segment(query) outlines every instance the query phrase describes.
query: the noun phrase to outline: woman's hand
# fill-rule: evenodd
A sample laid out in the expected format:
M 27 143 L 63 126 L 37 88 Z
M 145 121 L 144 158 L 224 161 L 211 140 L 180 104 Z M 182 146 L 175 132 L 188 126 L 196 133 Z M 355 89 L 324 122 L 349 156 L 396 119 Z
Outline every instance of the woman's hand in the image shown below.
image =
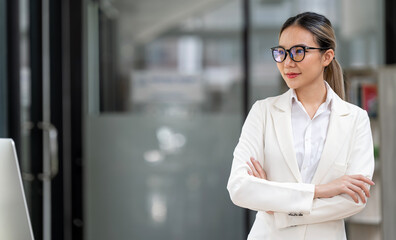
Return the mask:
M 329 183 L 321 185 L 315 185 L 315 191 L 314 198 L 330 198 L 337 195 L 343 194 L 347 194 L 352 197 L 353 200 L 357 203 L 359 202 L 358 195 L 364 204 L 366 201 L 365 195 L 370 198 L 370 193 L 368 187 L 364 184 L 374 185 L 375 183 L 368 178 L 361 175 L 345 175 L 341 177 L 334 180 Z
M 251 169 L 249 171 L 248 169 L 248 174 L 253 176 L 256 177 L 267 180 L 267 176 L 265 172 L 261 166 L 258 160 L 256 160 L 252 157 L 250 157 L 250 163 L 248 160 L 247 163 Z
M 257 159 L 256 161 L 252 156 L 250 159 L 251 162 L 247 161 L 248 166 L 249 164 L 250 170 L 248 170 L 248 174 L 255 177 L 267 180 L 267 176 L 264 170 Z M 275 212 L 271 211 L 265 211 L 269 214 L 273 214 Z

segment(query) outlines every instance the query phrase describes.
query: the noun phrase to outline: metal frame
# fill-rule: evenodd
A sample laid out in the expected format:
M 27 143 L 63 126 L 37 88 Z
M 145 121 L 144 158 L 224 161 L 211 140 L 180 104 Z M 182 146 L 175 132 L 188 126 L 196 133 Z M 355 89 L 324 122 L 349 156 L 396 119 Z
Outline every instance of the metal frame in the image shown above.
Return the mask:
M 69 60 L 73 59 L 73 64 L 70 64 L 70 69 L 65 71 L 70 71 L 70 101 L 67 103 L 70 104 L 70 147 L 71 161 L 68 163 L 65 160 L 65 169 L 67 164 L 69 163 L 70 172 L 63 172 L 69 179 L 64 179 L 65 183 L 70 187 L 72 191 L 70 207 L 72 206 L 71 212 L 69 212 L 70 216 L 64 216 L 71 218 L 72 230 L 72 239 L 75 240 L 83 239 L 83 174 L 83 169 L 82 165 L 83 159 L 83 148 L 84 144 L 83 139 L 83 129 L 84 127 L 82 113 L 83 115 L 83 85 L 85 81 L 83 81 L 83 73 L 84 61 L 83 50 L 86 46 L 83 40 L 84 27 L 85 1 L 77 0 L 69 0 L 70 14 L 69 23 L 70 29 L 70 53 Z
M 30 51 L 31 87 L 31 97 L 30 120 L 32 122 L 32 126 L 36 126 L 37 123 L 42 122 L 43 103 L 42 94 L 43 96 L 42 81 L 42 23 L 41 19 L 42 13 L 42 3 L 38 0 L 31 0 L 29 4 L 29 10 L 30 14 L 29 19 L 29 30 L 30 34 L 29 38 Z M 39 193 L 43 191 L 42 186 L 42 181 L 35 177 L 31 184 L 31 195 L 29 196 L 31 200 L 31 212 L 32 226 L 36 239 L 43 239 L 43 226 L 42 222 L 43 212 L 43 201 L 42 197 Z M 36 176 L 42 172 L 43 146 L 43 131 L 37 127 L 32 127 L 30 134 L 30 152 L 31 170 L 33 175 Z
M 63 181 L 62 191 L 63 195 L 62 197 L 63 201 L 63 222 L 62 233 L 64 240 L 73 240 L 72 231 L 73 226 L 72 223 L 72 205 L 72 184 L 71 147 L 72 138 L 71 127 L 71 88 L 70 84 L 71 80 L 70 73 L 71 66 L 70 61 L 70 37 L 62 37 L 62 71 L 62 100 L 63 104 L 62 109 L 62 124 L 61 131 L 63 135 L 62 142 L 63 149 L 62 158 L 62 166 L 63 170 L 61 173 Z M 61 2 L 61 26 L 62 29 L 61 36 L 70 36 L 70 0 L 66 0 Z
M 7 110 L 8 102 L 7 97 L 8 99 L 7 90 L 8 86 L 7 81 L 7 54 L 1 54 L 0 57 L 0 137 L 8 137 L 8 117 Z M 6 0 L 0 0 L 0 52 L 5 53 L 7 48 L 7 19 L 6 4 L 7 6 Z
M 8 84 L 7 88 L 8 102 L 7 107 L 8 111 L 8 136 L 14 140 L 16 148 L 17 154 L 21 156 L 21 135 L 20 92 L 20 45 L 19 6 L 19 1 L 7 1 L 6 8 L 7 13 L 6 20 L 7 18 L 6 32 L 7 44 L 6 48 L 7 66 L 7 80 Z
M 63 13 L 62 6 L 66 1 L 57 1 L 49 0 L 49 29 L 50 49 L 49 53 L 50 59 L 49 67 L 50 71 L 50 124 L 45 124 L 46 134 L 53 133 L 49 137 L 50 143 L 48 152 L 50 156 L 49 173 L 51 180 L 51 226 L 51 239 L 64 239 L 65 233 L 65 229 L 64 225 L 65 221 L 64 194 L 63 188 L 64 180 L 63 167 L 65 150 L 64 152 L 65 131 L 69 131 L 63 128 L 63 120 L 69 118 L 70 115 L 63 116 L 63 110 L 71 105 L 64 104 L 63 95 L 63 86 L 65 81 L 62 68 L 63 60 L 63 51 L 67 50 L 62 48 L 65 40 L 62 36 L 69 36 L 62 33 L 64 27 L 62 23 Z M 54 138 L 55 133 L 57 133 L 57 139 Z
M 384 7 L 385 13 L 385 52 L 386 58 L 385 63 L 388 64 L 396 64 L 396 47 L 394 43 L 396 42 L 396 23 L 394 14 L 396 9 L 396 2 L 393 0 L 385 0 L 385 9 Z
M 42 28 L 42 81 L 43 115 L 42 119 L 43 123 L 47 124 L 51 122 L 50 99 L 50 32 L 49 28 L 50 20 L 49 13 L 50 9 L 49 4 L 49 0 L 42 0 L 42 16 L 41 20 Z M 51 218 L 51 209 L 52 205 L 51 196 L 51 177 L 42 177 L 43 185 L 43 240 L 50 240 L 51 238 L 52 223 Z M 43 166 L 42 171 L 44 176 L 48 176 L 51 170 L 50 157 L 48 153 L 48 147 L 50 143 L 50 140 L 47 134 L 43 134 Z

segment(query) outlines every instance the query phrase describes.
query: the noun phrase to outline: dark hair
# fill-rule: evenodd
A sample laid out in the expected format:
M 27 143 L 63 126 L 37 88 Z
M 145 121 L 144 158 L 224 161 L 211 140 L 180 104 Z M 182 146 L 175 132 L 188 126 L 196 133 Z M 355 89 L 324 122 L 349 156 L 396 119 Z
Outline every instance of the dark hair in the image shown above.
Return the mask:
M 336 44 L 336 39 L 335 35 L 334 30 L 330 21 L 324 16 L 316 13 L 310 12 L 304 12 L 288 19 L 286 21 L 283 25 L 280 31 L 279 38 L 285 29 L 291 26 L 299 26 L 307 30 L 313 34 L 315 40 L 320 47 L 333 49 L 335 52 Z M 338 61 L 334 58 L 330 64 L 325 68 L 324 78 L 341 99 L 345 99 L 344 81 L 343 76 L 342 69 Z

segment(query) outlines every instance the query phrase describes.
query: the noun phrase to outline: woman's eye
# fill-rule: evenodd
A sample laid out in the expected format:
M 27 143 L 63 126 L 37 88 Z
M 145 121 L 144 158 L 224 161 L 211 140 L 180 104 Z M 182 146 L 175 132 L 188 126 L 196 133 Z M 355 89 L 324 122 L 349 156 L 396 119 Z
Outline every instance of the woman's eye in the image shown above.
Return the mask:
M 297 49 L 296 52 L 296 54 L 303 54 L 304 52 L 304 50 L 302 49 Z

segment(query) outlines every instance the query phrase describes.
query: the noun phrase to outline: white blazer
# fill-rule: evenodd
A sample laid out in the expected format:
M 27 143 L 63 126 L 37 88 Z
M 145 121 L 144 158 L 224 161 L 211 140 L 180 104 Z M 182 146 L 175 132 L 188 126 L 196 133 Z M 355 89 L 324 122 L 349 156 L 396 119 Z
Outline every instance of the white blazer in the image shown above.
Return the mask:
M 334 94 L 327 137 L 319 164 L 311 184 L 302 183 L 302 181 L 295 154 L 292 135 L 290 90 L 281 95 L 258 101 L 253 105 L 243 126 L 239 141 L 235 149 L 231 172 L 227 186 L 232 202 L 241 207 L 257 211 L 256 219 L 247 239 L 256 240 L 339 240 L 346 239 L 344 219 L 361 211 L 366 206 L 362 202 L 356 203 L 346 194 L 340 195 L 330 198 L 313 199 L 315 184 L 324 184 L 344 175 L 361 174 L 371 179 L 374 171 L 374 163 L 373 144 L 369 120 L 367 112 L 356 106 L 346 102 Z M 261 179 L 248 175 L 247 171 L 249 167 L 246 163 L 252 157 L 257 158 L 267 174 L 268 180 Z M 266 211 L 274 211 L 274 214 L 267 214 Z

